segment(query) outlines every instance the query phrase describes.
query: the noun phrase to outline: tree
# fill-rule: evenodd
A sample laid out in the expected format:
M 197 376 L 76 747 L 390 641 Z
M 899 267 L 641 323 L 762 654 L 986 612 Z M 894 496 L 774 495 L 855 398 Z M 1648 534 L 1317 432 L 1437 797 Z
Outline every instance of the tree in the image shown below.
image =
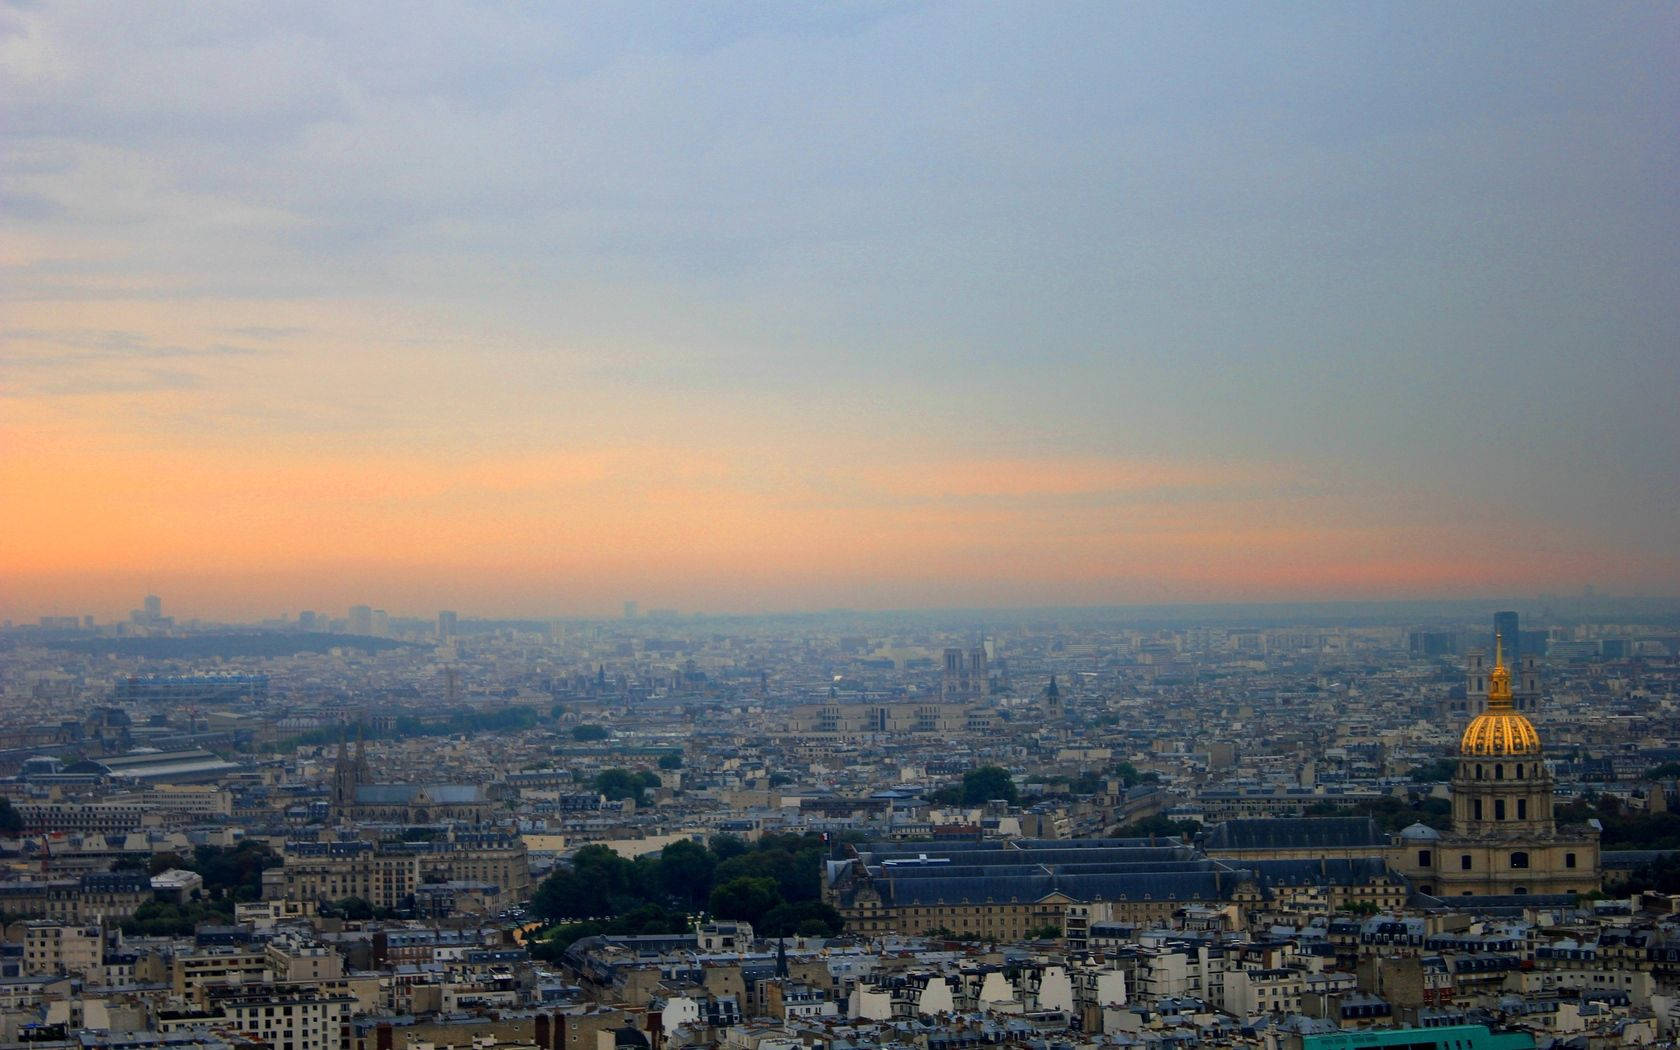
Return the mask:
M 573 727 L 571 731 L 574 740 L 583 742 L 607 740 L 611 735 L 610 730 L 600 725 L 584 724 Z
M 962 788 L 963 794 L 962 801 L 969 805 L 979 805 L 995 799 L 1001 799 L 1012 805 L 1019 801 L 1019 793 L 1011 775 L 1007 770 L 995 765 L 987 765 L 967 772 L 963 775 Z
M 755 933 L 767 937 L 800 936 L 835 936 L 843 929 L 844 919 L 835 908 L 821 901 L 803 901 L 792 903 L 783 902 L 767 911 L 755 926 Z
M 1409 773 L 1409 777 L 1413 783 L 1437 783 L 1451 780 L 1456 771 L 1456 763 L 1453 759 L 1442 758 L 1425 765 L 1414 767 Z
M 658 880 L 667 897 L 688 907 L 699 907 L 707 901 L 713 882 L 717 861 L 711 852 L 693 841 L 685 840 L 671 843 L 664 847 L 660 854 Z
M 719 862 L 724 861 L 747 852 L 750 848 L 747 843 L 738 837 L 727 833 L 712 836 L 709 843 L 712 852 Z
M 741 920 L 757 925 L 766 914 L 783 902 L 774 880 L 769 878 L 740 877 L 718 885 L 710 895 L 709 910 L 720 918 Z
M 660 756 L 657 763 L 659 768 L 663 770 L 675 770 L 683 768 L 683 758 L 681 753 L 673 751 Z
M 639 799 L 646 784 L 642 777 L 622 768 L 614 767 L 602 771 L 596 775 L 593 784 L 595 790 L 610 800 Z
M 1063 929 L 1055 924 L 1045 924 L 1029 932 L 1028 939 L 1060 939 L 1063 935 Z
M 337 916 L 350 921 L 365 921 L 374 918 L 374 909 L 370 902 L 363 898 L 355 896 L 349 896 L 333 902 L 327 909 L 323 909 L 324 913 Z
M 1669 780 L 1680 778 L 1680 763 L 1671 761 L 1656 766 L 1646 771 L 1643 779 L 1652 780 Z

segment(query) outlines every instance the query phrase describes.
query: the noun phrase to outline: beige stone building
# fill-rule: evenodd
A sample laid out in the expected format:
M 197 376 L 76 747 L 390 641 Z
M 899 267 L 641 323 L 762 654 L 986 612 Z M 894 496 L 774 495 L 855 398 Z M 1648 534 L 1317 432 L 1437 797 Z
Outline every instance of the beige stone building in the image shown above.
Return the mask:
M 991 732 L 996 715 L 990 707 L 974 703 L 929 701 L 894 703 L 832 703 L 804 705 L 794 708 L 789 715 L 786 731 L 792 736 L 823 739 L 883 736 L 952 736 L 968 733 Z
M 423 843 L 286 843 L 282 867 L 264 872 L 264 898 L 273 901 L 335 901 L 348 897 L 360 897 L 376 907 L 400 908 L 425 885 L 461 881 L 493 885 L 503 906 L 529 898 L 532 889 L 527 848 L 519 836 L 476 833 L 455 835 L 444 841 Z
M 1409 878 L 1420 891 L 1434 896 L 1555 894 L 1597 891 L 1601 883 L 1599 832 L 1587 826 L 1558 827 L 1554 815 L 1554 779 L 1545 763 L 1541 739 L 1532 722 L 1514 706 L 1509 670 L 1497 649 L 1495 666 L 1488 675 L 1486 709 L 1469 722 L 1461 738 L 1456 770 L 1452 783 L 1452 829 L 1443 833 L 1419 824 L 1404 830 L 1390 855 L 1389 865 Z

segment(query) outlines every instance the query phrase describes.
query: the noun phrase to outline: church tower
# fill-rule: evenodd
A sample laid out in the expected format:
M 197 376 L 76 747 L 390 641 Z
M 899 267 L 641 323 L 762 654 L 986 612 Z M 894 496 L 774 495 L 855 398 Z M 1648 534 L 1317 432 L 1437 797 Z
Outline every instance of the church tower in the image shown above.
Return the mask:
M 1452 828 L 1445 834 L 1419 824 L 1401 832 L 1390 862 L 1424 891 L 1438 897 L 1583 893 L 1599 889 L 1601 876 L 1598 832 L 1588 826 L 1558 827 L 1554 813 L 1554 777 L 1545 763 L 1541 739 L 1532 722 L 1515 706 L 1510 670 L 1505 664 L 1502 638 L 1496 637 L 1494 667 L 1487 669 L 1480 654 L 1472 654 L 1471 685 L 1479 675 L 1485 682 L 1486 708 L 1470 720 L 1460 737 L 1455 774 L 1451 780 Z
M 358 736 L 357 757 L 353 764 L 348 753 L 346 735 L 341 727 L 337 750 L 332 786 L 332 806 L 335 812 L 341 815 L 355 800 L 357 787 L 361 780 L 361 771 L 365 769 L 366 763 L 362 740 Z
M 1539 735 L 1528 718 L 1515 710 L 1509 670 L 1504 666 L 1502 644 L 1496 642 L 1495 666 L 1489 674 L 1486 710 L 1470 721 L 1461 739 L 1457 769 L 1452 783 L 1454 832 L 1467 836 L 1552 835 L 1556 831 L 1553 810 L 1554 781 L 1543 760 Z

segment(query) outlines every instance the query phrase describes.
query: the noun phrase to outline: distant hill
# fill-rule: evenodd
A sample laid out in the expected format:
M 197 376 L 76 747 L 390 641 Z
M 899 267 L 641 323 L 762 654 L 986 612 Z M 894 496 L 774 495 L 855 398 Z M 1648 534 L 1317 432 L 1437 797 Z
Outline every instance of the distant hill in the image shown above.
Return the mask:
M 137 637 L 57 639 L 44 642 L 48 647 L 76 652 L 157 659 L 195 659 L 217 657 L 267 657 L 292 655 L 300 653 L 324 653 L 336 648 L 357 649 L 369 652 L 426 647 L 414 643 L 376 637 L 319 633 L 241 632 L 237 633 L 199 634 L 177 637 Z

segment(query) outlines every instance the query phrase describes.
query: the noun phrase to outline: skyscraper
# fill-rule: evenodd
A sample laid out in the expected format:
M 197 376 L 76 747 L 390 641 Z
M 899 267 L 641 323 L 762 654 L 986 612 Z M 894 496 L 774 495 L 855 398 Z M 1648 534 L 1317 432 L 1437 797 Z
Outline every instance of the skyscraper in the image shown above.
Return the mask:
M 1488 650 L 1492 651 L 1495 647 L 1495 638 L 1502 640 L 1503 650 L 1508 668 L 1520 667 L 1519 630 L 1519 617 L 1517 611 L 1499 611 L 1493 615 L 1493 635 L 1489 640 Z
M 348 629 L 351 634 L 366 636 L 373 634 L 373 609 L 365 604 L 350 607 Z
M 457 612 L 445 610 L 439 612 L 437 618 L 437 639 L 441 642 L 445 642 L 454 638 L 457 634 L 458 622 Z

